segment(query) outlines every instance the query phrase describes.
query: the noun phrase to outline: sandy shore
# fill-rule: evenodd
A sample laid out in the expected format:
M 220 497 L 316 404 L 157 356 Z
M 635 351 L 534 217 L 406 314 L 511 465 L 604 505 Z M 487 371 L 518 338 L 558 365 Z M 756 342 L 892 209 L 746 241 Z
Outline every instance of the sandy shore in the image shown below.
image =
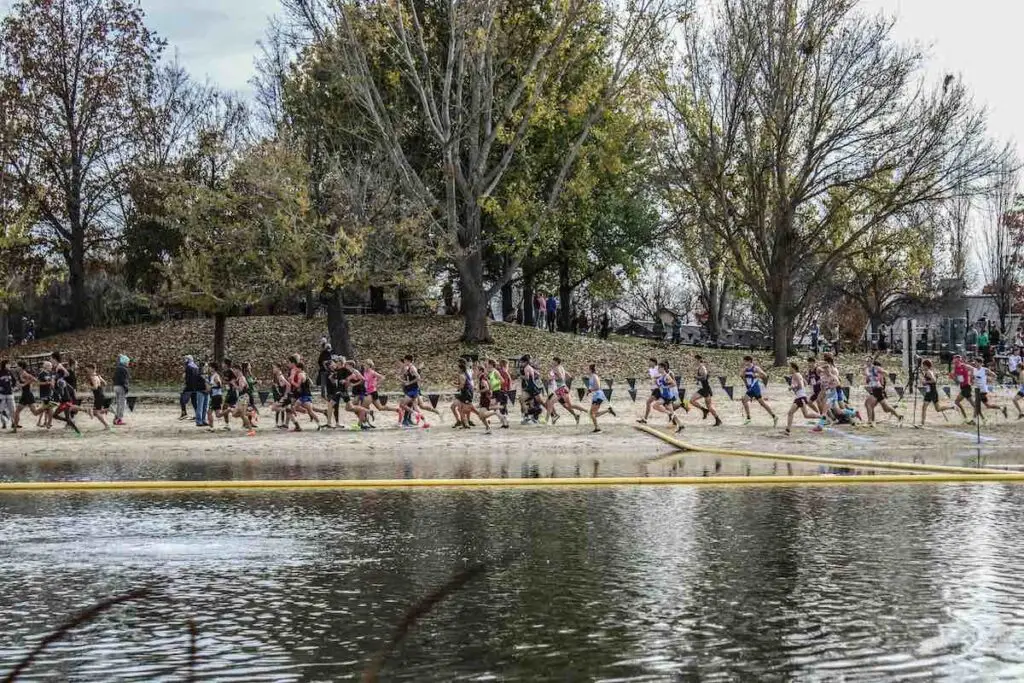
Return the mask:
M 717 472 L 721 474 L 808 473 L 821 469 L 804 466 L 795 469 L 772 461 L 677 452 L 670 446 L 633 428 L 644 407 L 642 393 L 636 403 L 617 397 L 613 404 L 620 416 L 601 418 L 603 433 L 593 434 L 586 416 L 578 426 L 565 414 L 557 425 L 520 425 L 516 411 L 511 428 L 486 435 L 481 426 L 469 431 L 451 429 L 451 413 L 428 429 L 401 429 L 390 412 L 377 415 L 378 429 L 367 432 L 339 430 L 288 433 L 275 429 L 269 410 L 263 409 L 263 424 L 255 437 L 248 437 L 236 422 L 232 431 L 209 431 L 177 419 L 177 407 L 143 402 L 127 418 L 128 425 L 105 432 L 98 421 L 80 415 L 81 438 L 59 424 L 49 431 L 36 428 L 34 418 L 21 433 L 0 432 L 0 463 L 7 464 L 6 478 L 15 476 L 17 462 L 36 461 L 126 462 L 134 465 L 120 476 L 144 476 L 145 462 L 159 467 L 179 460 L 243 464 L 259 462 L 276 476 L 417 476 L 561 476 L 695 474 Z M 842 427 L 815 434 L 805 420 L 796 420 L 792 437 L 783 435 L 761 408 L 753 406 L 753 424 L 743 426 L 740 402 L 716 396 L 725 425 L 716 429 L 695 410 L 685 418 L 686 430 L 679 438 L 696 446 L 797 454 L 964 465 L 1003 465 L 1024 467 L 1024 449 L 1017 446 L 1024 422 L 1017 422 L 1011 405 L 1011 420 L 994 415 L 983 428 L 981 448 L 976 445 L 974 428 L 930 414 L 927 429 L 914 429 L 883 419 L 876 428 Z M 776 388 L 769 396 L 777 412 L 788 410 L 789 396 Z M 656 413 L 651 426 L 669 430 L 665 417 Z

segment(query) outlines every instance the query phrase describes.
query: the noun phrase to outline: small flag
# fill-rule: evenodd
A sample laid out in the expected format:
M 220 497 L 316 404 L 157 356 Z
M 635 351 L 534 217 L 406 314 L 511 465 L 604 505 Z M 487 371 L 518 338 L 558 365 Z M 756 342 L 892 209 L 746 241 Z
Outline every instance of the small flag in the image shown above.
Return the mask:
M 572 389 L 573 378 L 571 377 L 567 377 L 566 380 L 566 384 L 567 388 Z
M 605 381 L 608 387 L 609 391 L 610 391 L 613 385 L 614 379 L 612 378 L 606 378 Z
M 440 396 L 437 394 L 429 394 L 428 399 L 432 407 L 436 409 Z
M 386 406 L 388 401 L 388 395 L 386 394 L 378 394 L 378 399 L 380 403 L 382 406 Z
M 949 386 L 943 386 L 943 390 L 947 398 L 947 399 L 951 397 L 951 391 Z
M 630 389 L 635 390 L 636 380 L 636 378 L 627 378 L 626 380 L 628 384 Z
M 722 376 L 718 376 L 718 378 L 723 389 L 725 388 L 726 377 Z
M 609 402 L 611 401 L 612 397 L 613 390 L 610 387 L 606 392 L 606 396 Z
M 258 393 L 260 401 L 260 405 L 263 406 L 265 405 L 270 395 L 270 391 L 259 391 Z
M 517 390 L 512 390 L 508 391 L 509 401 L 509 402 L 514 404 L 516 402 Z
M 137 397 L 131 396 L 126 398 L 128 408 L 130 412 L 134 412 L 135 406 L 137 401 Z
M 628 392 L 632 401 L 635 402 L 636 398 L 637 392 L 635 388 L 630 388 L 629 387 Z
M 730 400 L 731 401 L 735 399 L 733 397 L 734 393 L 734 387 L 732 386 L 723 386 L 723 388 L 725 392 L 728 396 Z
M 894 389 L 899 399 L 900 399 L 901 401 L 905 394 L 905 387 L 904 387 L 896 386 L 898 387 L 894 387 Z
M 847 382 L 852 385 L 854 376 L 853 373 L 847 373 L 846 376 Z
M 889 376 L 890 382 L 895 383 L 897 375 L 895 372 L 890 372 L 888 376 Z
M 845 386 L 847 387 L 843 387 L 843 391 L 845 398 L 846 401 L 850 401 L 851 397 L 851 387 L 849 386 Z
M 686 390 L 684 387 L 679 387 L 679 391 L 680 401 L 685 400 Z
M 578 400 L 582 401 L 586 393 L 586 389 L 582 387 L 578 387 L 577 390 Z

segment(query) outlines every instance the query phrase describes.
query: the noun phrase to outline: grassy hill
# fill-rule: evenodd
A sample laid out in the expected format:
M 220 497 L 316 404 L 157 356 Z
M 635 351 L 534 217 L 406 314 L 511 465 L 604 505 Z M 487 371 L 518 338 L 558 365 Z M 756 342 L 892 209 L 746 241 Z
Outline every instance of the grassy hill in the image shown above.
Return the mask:
M 478 353 L 481 357 L 512 358 L 527 353 L 547 364 L 553 356 L 560 356 L 573 374 L 580 375 L 591 361 L 596 363 L 601 376 L 621 382 L 628 377 L 645 377 L 648 357 L 666 359 L 690 378 L 696 366 L 692 353 L 703 353 L 713 374 L 729 376 L 735 385 L 744 352 L 697 349 L 613 335 L 609 340 L 546 332 L 512 324 L 492 323 L 493 344 L 471 347 L 457 341 L 463 327 L 459 318 L 434 316 L 367 315 L 350 317 L 352 340 L 361 359 L 373 359 L 379 371 L 389 375 L 388 390 L 397 387 L 390 380 L 402 355 L 413 353 L 429 387 L 447 387 L 459 356 L 466 353 Z M 196 319 L 109 328 L 98 328 L 54 336 L 9 350 L 12 357 L 58 350 L 82 363 L 95 362 L 109 376 L 118 354 L 123 353 L 132 358 L 134 382 L 152 386 L 179 384 L 183 370 L 183 355 L 194 355 L 198 360 L 211 357 L 213 329 L 212 319 Z M 315 361 L 318 341 L 326 332 L 326 319 L 295 316 L 229 318 L 227 325 L 227 356 L 236 362 L 251 361 L 258 376 L 267 377 L 271 364 L 295 352 Z M 845 354 L 841 359 L 841 370 L 858 372 L 864 354 Z M 894 371 L 898 369 L 898 358 L 887 361 Z M 770 356 L 763 354 L 760 361 L 770 365 Z M 779 368 L 770 374 L 780 377 L 785 373 Z

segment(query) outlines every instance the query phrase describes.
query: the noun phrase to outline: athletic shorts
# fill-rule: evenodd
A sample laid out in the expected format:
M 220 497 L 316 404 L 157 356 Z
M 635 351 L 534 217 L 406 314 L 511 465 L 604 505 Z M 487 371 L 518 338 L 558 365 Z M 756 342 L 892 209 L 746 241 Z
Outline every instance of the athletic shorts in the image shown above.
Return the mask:
M 813 403 L 817 402 L 817 401 L 821 394 L 821 390 L 820 386 L 814 388 L 811 396 L 809 400 Z
M 455 396 L 456 400 L 466 404 L 471 405 L 473 401 L 473 394 L 467 390 L 463 389 L 458 392 Z
M 870 388 L 870 394 L 875 400 L 880 402 L 886 400 L 887 395 L 884 389 L 880 387 Z
M 660 399 L 661 397 L 661 393 L 660 389 L 656 388 L 654 388 L 651 392 L 651 397 L 656 399 Z
M 24 390 L 19 399 L 19 405 L 29 406 L 35 404 L 35 397 L 30 391 Z
M 335 392 L 331 397 L 331 401 L 337 405 L 347 404 L 351 401 L 349 394 L 342 392 Z
M 480 407 L 485 410 L 490 408 L 492 400 L 492 394 L 488 393 L 481 393 L 480 397 L 479 402 Z
M 1018 391 L 1016 395 L 1018 398 L 1024 398 L 1024 387 L 1023 387 L 1018 390 Z
M 229 408 L 233 408 L 237 406 L 239 396 L 236 390 L 229 390 L 225 400 L 226 404 Z
M 370 392 L 370 394 L 369 395 L 372 401 L 379 401 L 379 392 L 375 390 L 376 391 Z
M 960 396 L 966 399 L 970 399 L 972 396 L 972 387 L 968 385 L 962 385 L 960 388 Z
M 762 398 L 762 394 L 760 385 L 753 385 L 746 390 L 746 396 L 751 399 L 758 399 Z
M 210 408 L 214 411 L 218 411 L 222 408 L 223 402 L 223 395 L 215 395 L 211 396 L 210 403 Z
M 709 398 L 713 396 L 713 392 L 710 388 L 706 387 L 700 387 L 697 392 L 698 395 L 705 398 Z
M 929 387 L 926 391 L 924 397 L 924 402 L 938 404 L 939 402 L 939 395 L 937 389 L 934 387 Z
M 312 403 L 313 399 L 311 395 L 305 394 L 307 395 L 301 395 L 298 400 L 300 404 L 307 405 Z
M 798 407 L 805 407 L 808 403 L 808 399 L 805 397 L 795 397 L 794 404 Z
M 831 388 L 825 390 L 826 403 L 831 407 L 836 407 L 840 399 L 841 393 L 838 389 Z
M 988 393 L 986 392 L 980 392 L 979 394 L 979 398 L 981 403 L 987 403 Z
M 71 410 L 70 409 L 75 405 L 71 402 L 63 402 L 58 405 L 56 413 L 58 413 Z
M 494 399 L 503 407 L 507 406 L 509 401 L 509 397 L 507 392 L 503 390 L 493 392 Z
M 603 390 L 597 390 L 592 393 L 591 398 L 591 403 L 595 405 L 599 405 L 607 400 Z
M 405 395 L 407 398 L 414 399 L 420 397 L 420 392 L 419 388 L 406 388 L 405 391 Z

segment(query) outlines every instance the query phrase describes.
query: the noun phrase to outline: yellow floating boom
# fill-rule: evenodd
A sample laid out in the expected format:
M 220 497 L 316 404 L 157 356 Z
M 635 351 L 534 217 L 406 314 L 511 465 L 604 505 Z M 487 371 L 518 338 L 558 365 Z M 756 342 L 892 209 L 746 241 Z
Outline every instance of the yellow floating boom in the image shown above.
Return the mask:
M 680 450 L 721 455 L 820 465 L 829 465 L 860 469 L 887 470 L 910 472 L 939 473 L 967 475 L 991 474 L 1007 474 L 1006 470 L 987 468 L 976 468 L 918 463 L 904 463 L 812 456 L 804 456 L 778 453 L 734 450 L 692 445 L 683 442 L 661 431 L 645 425 L 637 425 L 635 428 L 656 437 Z
M 984 483 L 993 482 L 1024 483 L 1024 473 L 999 472 L 968 475 L 947 473 L 933 474 L 895 474 L 861 475 L 732 476 L 555 478 L 467 479 L 286 480 L 213 480 L 209 481 L 167 480 L 0 482 L 0 493 L 35 492 L 188 491 L 303 489 L 308 490 L 430 488 L 505 488 L 572 487 L 705 485 L 826 485 L 916 483 Z

